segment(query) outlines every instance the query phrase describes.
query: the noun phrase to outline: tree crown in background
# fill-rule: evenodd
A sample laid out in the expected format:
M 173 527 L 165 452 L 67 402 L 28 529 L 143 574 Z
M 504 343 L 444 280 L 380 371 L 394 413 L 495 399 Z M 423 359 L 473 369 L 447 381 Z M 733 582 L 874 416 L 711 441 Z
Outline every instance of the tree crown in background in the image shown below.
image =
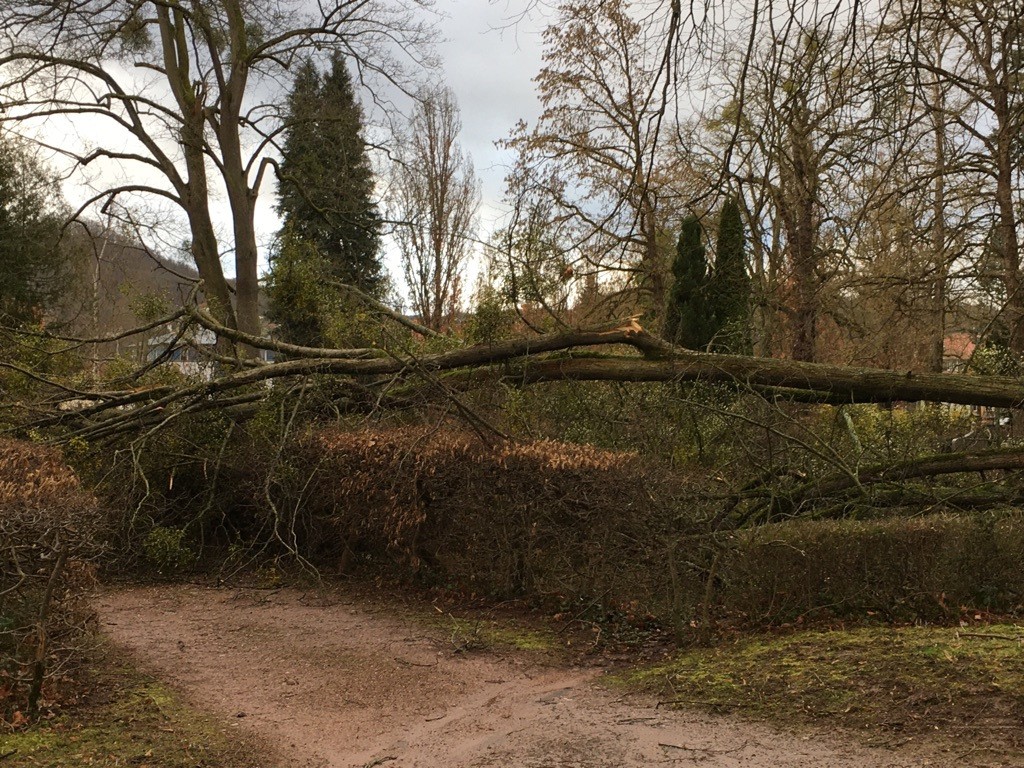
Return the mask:
M 6 323 L 19 325 L 39 322 L 45 309 L 55 301 L 67 285 L 69 274 L 60 246 L 63 202 L 58 179 L 30 150 L 25 144 L 0 133 L 0 320 Z
M 301 64 L 288 100 L 288 112 L 282 154 L 278 210 L 283 220 L 282 236 L 297 238 L 315 247 L 326 260 L 331 277 L 378 297 L 384 292 L 385 280 L 379 254 L 382 222 L 374 196 L 375 182 L 363 135 L 363 117 L 345 61 L 336 54 L 327 73 L 321 73 L 309 59 Z

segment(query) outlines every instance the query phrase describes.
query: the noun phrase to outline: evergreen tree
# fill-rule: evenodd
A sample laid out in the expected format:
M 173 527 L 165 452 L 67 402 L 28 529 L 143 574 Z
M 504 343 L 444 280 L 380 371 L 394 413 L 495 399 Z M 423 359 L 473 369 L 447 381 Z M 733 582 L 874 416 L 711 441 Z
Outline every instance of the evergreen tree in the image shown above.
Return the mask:
M 278 210 L 284 222 L 277 256 L 272 260 L 270 281 L 271 317 L 284 326 L 283 335 L 303 327 L 304 343 L 322 343 L 323 337 L 308 338 L 308 333 L 317 323 L 298 315 L 311 309 L 305 300 L 294 306 L 287 306 L 299 296 L 294 287 L 299 276 L 311 287 L 332 280 L 352 285 L 377 298 L 386 291 L 386 280 L 379 253 L 382 219 L 373 198 L 374 179 L 362 134 L 362 112 L 356 100 L 352 81 L 342 57 L 335 55 L 329 72 L 321 73 L 310 60 L 299 67 L 288 101 L 287 126 L 282 154 Z M 299 264 L 311 254 L 310 247 L 323 258 Z M 316 314 L 322 316 L 329 308 L 319 307 Z M 287 270 L 288 275 L 274 275 L 277 270 Z
M 11 324 L 37 323 L 42 319 L 42 311 L 57 299 L 70 278 L 67 260 L 60 249 L 61 213 L 63 203 L 57 178 L 20 143 L 0 134 L 0 322 Z
M 750 339 L 749 312 L 751 285 L 745 264 L 745 234 L 738 201 L 732 197 L 724 205 L 720 215 L 714 274 L 710 281 L 709 296 L 715 329 L 713 346 L 718 351 L 740 354 L 750 354 L 752 348 Z
M 664 335 L 667 340 L 687 348 L 701 350 L 706 349 L 713 337 L 715 330 L 714 319 L 708 301 L 708 268 L 701 224 L 695 216 L 688 216 L 682 223 L 673 266 L 674 279 L 666 312 Z
M 331 312 L 337 308 L 338 293 L 324 284 L 324 277 L 329 273 L 329 267 L 320 252 L 311 244 L 286 234 L 282 239 L 267 280 L 267 291 L 270 297 L 269 318 L 277 324 L 276 335 L 288 342 L 305 346 L 323 346 L 329 344 L 328 334 Z

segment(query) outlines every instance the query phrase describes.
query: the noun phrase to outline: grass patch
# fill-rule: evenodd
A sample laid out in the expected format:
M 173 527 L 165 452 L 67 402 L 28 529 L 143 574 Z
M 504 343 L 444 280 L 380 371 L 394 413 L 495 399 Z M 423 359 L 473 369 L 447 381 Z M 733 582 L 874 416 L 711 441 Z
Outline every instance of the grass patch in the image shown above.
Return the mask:
M 176 693 L 155 679 L 136 670 L 121 654 L 106 645 L 95 651 L 79 681 L 84 693 L 79 701 L 62 709 L 59 714 L 22 730 L 0 733 L 0 756 L 4 768 L 106 766 L 134 766 L 138 768 L 255 768 L 259 763 L 251 756 L 254 752 L 237 733 L 229 733 L 213 720 L 186 706 Z
M 491 649 L 510 649 L 528 652 L 546 653 L 562 649 L 562 644 L 553 632 L 522 627 L 507 620 L 485 619 L 465 619 L 446 614 L 436 621 L 450 637 L 450 641 L 457 652 Z
M 670 661 L 621 673 L 612 678 L 612 682 L 654 690 L 669 704 L 742 714 L 751 718 L 786 723 L 819 723 L 915 738 L 924 734 L 970 740 L 978 748 L 1024 756 L 1024 628 L 1010 625 L 991 625 L 966 629 L 927 627 L 865 627 L 842 631 L 807 631 L 791 634 L 750 636 L 712 648 L 692 648 L 677 653 Z

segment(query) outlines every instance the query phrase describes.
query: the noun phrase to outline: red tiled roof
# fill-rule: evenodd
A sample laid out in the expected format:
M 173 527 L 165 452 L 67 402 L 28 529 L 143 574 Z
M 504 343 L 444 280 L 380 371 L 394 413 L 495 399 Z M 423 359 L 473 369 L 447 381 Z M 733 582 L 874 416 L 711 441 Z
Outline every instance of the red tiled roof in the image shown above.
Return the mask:
M 957 332 L 946 336 L 943 340 L 943 356 L 947 358 L 952 358 L 964 361 L 970 359 L 976 349 L 976 344 L 971 334 L 964 332 Z

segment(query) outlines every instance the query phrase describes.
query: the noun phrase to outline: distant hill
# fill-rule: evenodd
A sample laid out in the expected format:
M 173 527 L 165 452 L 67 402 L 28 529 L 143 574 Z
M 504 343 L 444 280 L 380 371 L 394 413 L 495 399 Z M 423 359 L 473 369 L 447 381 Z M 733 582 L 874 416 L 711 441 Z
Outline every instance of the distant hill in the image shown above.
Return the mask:
M 183 304 L 198 280 L 198 273 L 193 265 L 156 254 L 121 233 L 96 227 L 91 234 L 80 228 L 70 231 L 65 242 L 74 278 L 58 305 L 51 308 L 51 317 L 54 323 L 79 336 L 106 336 L 127 330 L 165 314 Z M 134 354 L 143 354 L 139 339 L 126 339 L 106 346 L 101 352 L 101 357 L 117 356 L 130 351 Z

